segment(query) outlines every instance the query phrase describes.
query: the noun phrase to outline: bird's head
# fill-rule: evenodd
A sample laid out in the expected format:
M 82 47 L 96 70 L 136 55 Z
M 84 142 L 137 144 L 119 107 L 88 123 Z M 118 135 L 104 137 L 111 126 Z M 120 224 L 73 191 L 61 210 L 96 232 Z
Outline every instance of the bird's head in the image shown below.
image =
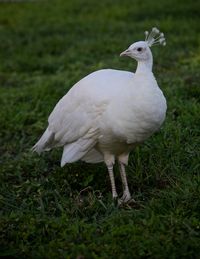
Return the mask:
M 137 60 L 138 61 L 144 61 L 150 59 L 152 55 L 151 52 L 150 47 L 159 44 L 165 46 L 166 44 L 165 37 L 164 39 L 164 34 L 160 32 L 157 28 L 154 27 L 150 33 L 147 31 L 145 31 L 145 37 L 146 35 L 145 41 L 140 41 L 136 42 L 129 46 L 129 48 L 121 53 L 120 56 L 128 56 Z
M 151 56 L 151 52 L 149 47 L 147 43 L 144 41 L 138 41 L 129 46 L 129 48 L 121 53 L 120 56 L 128 56 L 137 60 L 138 61 L 143 60 L 147 60 Z

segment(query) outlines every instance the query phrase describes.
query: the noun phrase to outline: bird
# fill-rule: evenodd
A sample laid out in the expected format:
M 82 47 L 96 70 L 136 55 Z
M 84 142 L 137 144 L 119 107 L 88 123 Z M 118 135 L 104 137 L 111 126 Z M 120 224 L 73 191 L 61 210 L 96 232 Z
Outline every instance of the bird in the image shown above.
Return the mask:
M 111 184 L 112 198 L 120 204 L 127 203 L 132 199 L 129 189 L 126 172 L 130 153 L 137 145 L 141 144 L 155 132 L 159 130 L 164 121 L 166 116 L 167 104 L 163 93 L 159 87 L 152 71 L 153 61 L 152 53 L 150 48 L 155 45 L 166 45 L 166 41 L 163 33 L 158 28 L 153 27 L 151 31 L 145 31 L 145 40 L 136 42 L 132 44 L 124 51 L 119 55 L 122 57 L 126 56 L 136 60 L 137 66 L 135 73 L 127 71 L 114 69 L 104 69 L 98 70 L 86 76 L 76 83 L 60 100 L 54 108 L 48 119 L 48 126 L 39 140 L 31 149 L 39 154 L 44 151 L 48 151 L 57 147 L 63 147 L 63 151 L 61 161 L 61 166 L 81 160 L 90 163 L 95 163 L 104 162 L 107 168 Z M 117 193 L 113 168 L 116 161 L 118 162 L 122 182 L 123 192 L 121 199 Z

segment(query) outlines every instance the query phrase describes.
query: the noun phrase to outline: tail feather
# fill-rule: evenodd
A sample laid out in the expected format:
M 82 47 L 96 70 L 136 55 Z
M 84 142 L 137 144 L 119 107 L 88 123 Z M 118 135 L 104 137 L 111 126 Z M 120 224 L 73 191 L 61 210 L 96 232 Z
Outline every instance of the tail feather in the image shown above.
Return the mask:
M 46 130 L 41 137 L 37 143 L 32 147 L 32 151 L 34 151 L 38 153 L 39 154 L 41 154 L 41 152 L 46 151 L 52 148 L 51 147 L 51 146 L 54 139 L 54 133 L 52 132 L 47 128 Z

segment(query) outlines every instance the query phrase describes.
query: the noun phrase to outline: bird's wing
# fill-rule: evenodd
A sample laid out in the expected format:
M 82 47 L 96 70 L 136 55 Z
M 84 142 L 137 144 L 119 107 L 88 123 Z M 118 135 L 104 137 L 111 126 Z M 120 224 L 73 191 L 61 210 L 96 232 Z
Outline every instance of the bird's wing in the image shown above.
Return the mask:
M 32 149 L 39 153 L 50 150 L 55 147 L 62 146 L 66 146 L 75 142 L 79 140 L 78 145 L 80 146 L 81 143 L 87 146 L 85 139 L 87 139 L 90 143 L 92 139 L 94 146 L 96 142 L 101 133 L 97 134 L 99 123 L 99 119 L 106 109 L 109 102 L 105 101 L 105 97 L 98 93 L 94 87 L 95 83 L 90 81 L 90 77 L 86 77 L 85 79 L 80 81 L 72 87 L 70 91 L 59 101 L 50 115 L 48 120 L 49 124 L 46 130 L 42 136 Z M 80 141 L 83 137 L 84 141 Z M 93 144 L 88 144 L 89 147 Z
M 50 115 L 48 120 L 49 124 L 48 129 L 54 133 L 54 140 L 55 146 L 62 146 L 66 144 L 74 142 L 83 137 L 90 132 L 90 137 L 92 138 L 92 134 L 95 130 L 95 137 L 97 137 L 96 132 L 98 128 L 98 120 L 99 118 L 105 110 L 107 103 L 102 101 L 96 103 L 90 95 L 84 88 L 74 87 L 61 99 L 55 107 L 53 111 Z
M 122 92 L 123 92 L 124 80 L 124 73 L 125 75 L 125 83 L 130 81 L 132 78 L 132 73 L 120 71 L 111 70 L 107 69 L 108 70 L 103 70 L 97 71 L 89 75 L 82 79 L 76 84 L 72 87 L 70 91 L 58 102 L 53 111 L 49 117 L 49 130 L 55 134 L 55 142 L 59 143 L 56 145 L 64 145 L 75 141 L 82 137 L 91 129 L 96 129 L 98 126 L 98 121 L 101 116 L 107 108 L 112 102 L 113 95 L 119 99 Z
M 88 94 L 86 89 L 77 89 L 75 88 L 66 95 L 60 100 L 49 117 L 49 131 L 53 133 L 54 138 L 53 142 L 51 141 L 49 148 L 52 148 L 56 146 L 64 146 L 63 154 L 61 161 L 61 166 L 63 166 L 67 163 L 71 163 L 76 161 L 80 159 L 86 155 L 95 145 L 97 141 L 100 136 L 100 133 L 98 121 L 100 117 L 105 110 L 107 103 L 102 101 L 97 102 Z M 44 148 L 48 149 L 48 145 Z

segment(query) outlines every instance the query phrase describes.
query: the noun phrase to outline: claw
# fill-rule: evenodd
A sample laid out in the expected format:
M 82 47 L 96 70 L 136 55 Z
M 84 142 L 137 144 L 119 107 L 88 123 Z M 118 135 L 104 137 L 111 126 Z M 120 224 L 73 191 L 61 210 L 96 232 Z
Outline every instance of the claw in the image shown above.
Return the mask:
M 128 204 L 136 203 L 136 202 L 133 198 L 125 196 L 124 198 L 122 195 L 122 198 L 118 199 L 118 206 L 122 206 Z

